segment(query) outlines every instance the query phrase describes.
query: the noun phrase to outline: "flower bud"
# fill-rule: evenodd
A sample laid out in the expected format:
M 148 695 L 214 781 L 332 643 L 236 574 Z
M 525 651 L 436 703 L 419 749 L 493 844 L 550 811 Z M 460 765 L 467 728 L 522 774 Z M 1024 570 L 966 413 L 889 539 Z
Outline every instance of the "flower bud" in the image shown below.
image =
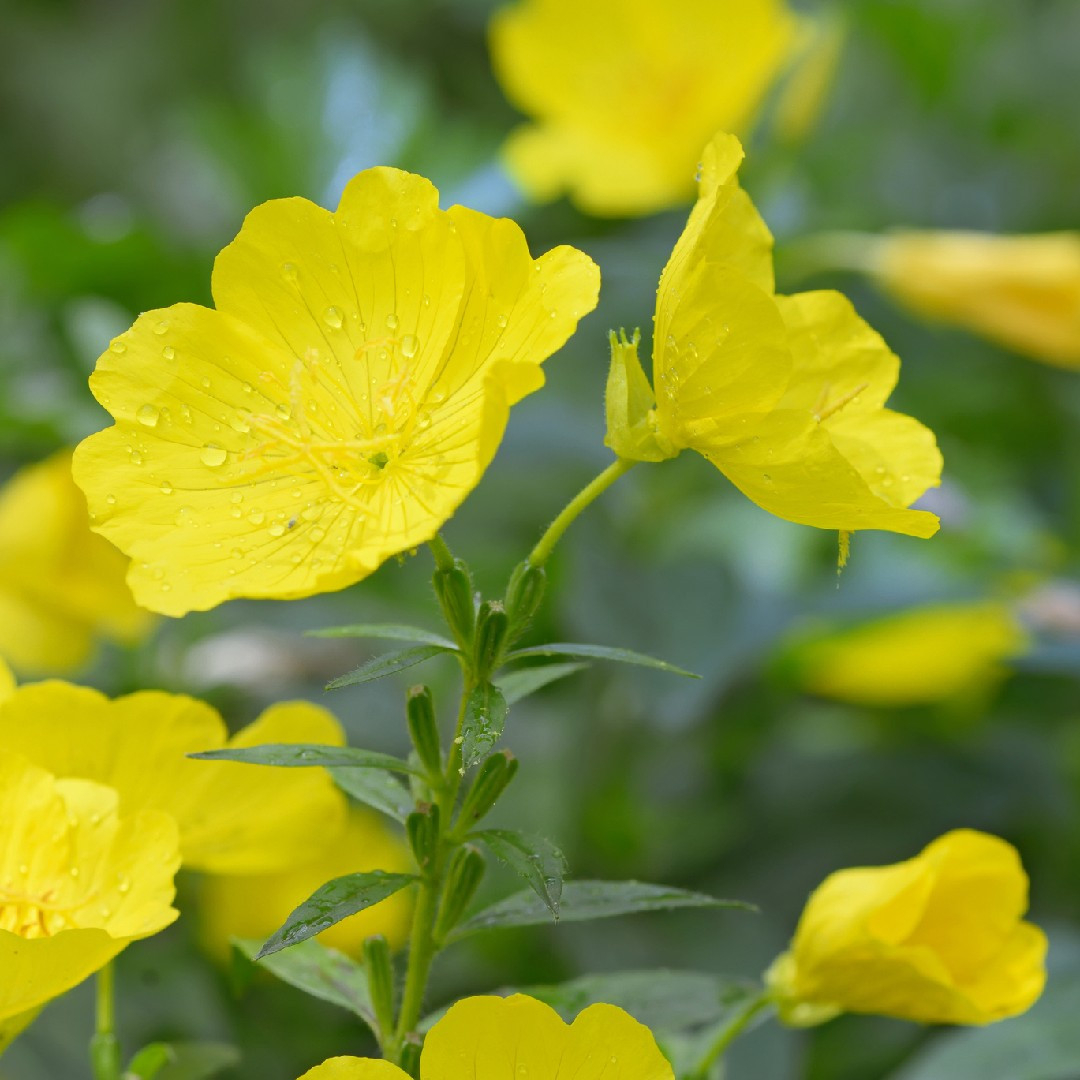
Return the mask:
M 422 1043 L 420 1037 L 414 1034 L 408 1034 L 401 1050 L 401 1068 L 410 1077 L 419 1077 Z
M 439 733 L 431 693 L 426 686 L 418 685 L 409 689 L 406 703 L 407 719 L 410 736 L 420 762 L 430 776 L 438 778 L 442 769 L 442 759 Z
M 481 605 L 477 618 L 473 655 L 475 672 L 480 682 L 485 682 L 501 661 L 503 652 L 508 640 L 509 622 L 506 610 L 500 601 L 486 601 Z
M 380 1036 L 384 1038 L 394 1030 L 394 979 L 389 947 L 386 937 L 382 935 L 374 935 L 365 939 L 362 948 L 362 956 L 377 1025 Z
M 509 621 L 508 641 L 514 641 L 525 631 L 542 602 L 546 584 L 546 573 L 543 567 L 535 567 L 526 561 L 519 564 L 512 573 L 505 595 L 505 606 Z
M 518 761 L 509 750 L 503 750 L 487 758 L 478 770 L 472 785 L 462 804 L 458 819 L 470 825 L 488 813 L 514 777 L 519 765 Z
M 433 583 L 437 598 L 446 621 L 455 639 L 463 649 L 468 649 L 471 642 L 475 623 L 475 613 L 474 592 L 470 574 L 466 565 L 461 559 L 455 559 L 452 567 L 445 569 L 437 569 L 433 577 Z
M 428 803 L 422 805 L 406 818 L 406 830 L 410 845 L 418 864 L 422 869 L 426 869 L 432 862 L 436 853 L 440 836 L 440 820 L 438 805 Z
M 485 871 L 485 861 L 480 851 L 472 845 L 463 845 L 454 853 L 447 871 L 445 887 L 442 902 L 438 911 L 432 935 L 437 942 L 442 942 L 459 923 L 473 897 Z

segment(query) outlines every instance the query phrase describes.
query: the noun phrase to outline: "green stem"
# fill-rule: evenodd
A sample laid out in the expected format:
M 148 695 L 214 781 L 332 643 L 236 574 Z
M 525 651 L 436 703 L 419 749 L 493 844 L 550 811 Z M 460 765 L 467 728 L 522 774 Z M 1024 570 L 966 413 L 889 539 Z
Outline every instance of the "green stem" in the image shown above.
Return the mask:
M 571 523 L 594 501 L 617 480 L 638 462 L 628 459 L 618 458 L 597 476 L 573 498 L 549 526 L 528 557 L 529 564 L 539 567 L 545 564 L 553 549 Z
M 465 677 L 456 727 L 441 788 L 437 795 L 440 814 L 440 836 L 434 863 L 423 875 L 413 916 L 405 983 L 395 1031 L 385 1050 L 388 1059 L 399 1064 L 409 1036 L 414 1032 L 420 1018 L 431 968 L 438 951 L 433 934 L 444 882 L 443 877 L 447 856 L 454 842 L 449 835 L 452 814 L 460 786 L 461 750 L 459 741 L 465 718 L 468 700 L 473 688 L 472 679 Z
M 440 534 L 436 533 L 428 542 L 428 545 L 431 550 L 435 560 L 437 568 L 445 571 L 453 568 L 454 564 L 454 557 L 448 546 Z
M 120 1046 L 115 1033 L 114 966 L 111 961 L 101 969 L 96 978 L 96 1016 L 95 1033 L 91 1040 L 90 1051 L 92 1069 L 95 1080 L 120 1080 L 121 1068 Z
M 855 271 L 865 273 L 874 273 L 878 267 L 881 238 L 875 235 L 850 231 L 835 231 L 814 234 L 794 240 L 785 245 L 782 252 L 783 264 L 791 276 L 801 278 L 828 271 Z
M 688 1075 L 687 1080 L 704 1080 L 711 1066 L 722 1057 L 731 1044 L 763 1010 L 771 1006 L 773 999 L 771 992 L 764 989 L 760 994 L 748 1001 L 718 1033 L 714 1040 Z

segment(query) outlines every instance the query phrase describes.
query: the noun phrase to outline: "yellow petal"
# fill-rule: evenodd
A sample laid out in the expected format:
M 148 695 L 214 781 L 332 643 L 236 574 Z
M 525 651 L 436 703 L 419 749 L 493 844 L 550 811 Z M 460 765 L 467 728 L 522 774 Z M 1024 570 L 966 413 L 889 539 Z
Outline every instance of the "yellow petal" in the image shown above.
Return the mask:
M 409 1080 L 408 1074 L 387 1060 L 350 1057 L 335 1057 L 326 1061 L 303 1074 L 300 1080 Z
M 0 1021 L 0 1055 L 10 1045 L 12 1041 L 36 1019 L 40 1012 L 41 1008 L 33 1008 L 22 1013 Z
M 689 198 L 699 149 L 716 129 L 746 131 L 766 91 L 794 44 L 795 21 L 785 4 L 776 0 L 745 0 L 737 4 L 718 4 L 705 0 L 659 5 L 643 0 L 611 0 L 579 5 L 570 0 L 523 0 L 497 11 L 490 26 L 490 45 L 495 72 L 510 100 L 536 121 L 535 127 L 514 133 L 507 149 L 508 164 L 521 185 L 537 197 L 548 198 L 567 188 L 577 205 L 598 215 L 647 213 Z
M 89 660 L 98 636 L 131 642 L 150 627 L 149 615 L 137 608 L 124 578 L 129 563 L 110 543 L 91 533 L 85 498 L 71 476 L 71 451 L 61 451 L 44 461 L 22 469 L 0 492 L 0 653 L 20 669 L 34 672 L 57 672 L 75 669 Z
M 335 830 L 329 821 L 319 835 L 310 838 L 312 854 L 279 873 L 243 875 L 218 874 L 205 878 L 200 896 L 201 937 L 209 950 L 220 959 L 228 958 L 231 938 L 265 939 L 282 925 L 289 914 L 327 881 L 346 874 L 380 869 L 391 872 L 415 872 L 414 863 L 406 843 L 374 813 L 353 809 L 344 827 Z M 358 958 L 365 938 L 375 934 L 384 935 L 394 949 L 404 945 L 409 929 L 413 900 L 409 891 L 402 891 L 338 923 L 318 937 L 322 943 Z
M 1008 236 L 967 232 L 932 232 L 904 231 L 885 236 L 873 248 L 873 270 L 884 288 L 919 314 L 968 328 L 1021 353 L 1068 368 L 1080 368 L 1080 233 L 1066 233 L 1020 236 Z
M 792 365 L 784 324 L 773 298 L 741 275 L 723 265 L 700 263 L 682 279 L 680 293 L 660 293 L 654 345 L 654 384 L 657 396 L 657 415 L 660 432 L 675 446 L 699 448 L 704 441 L 712 448 L 748 437 L 764 413 L 775 405 L 783 393 Z
M 979 688 L 996 684 L 1006 672 L 1005 660 L 1023 652 L 1028 646 L 1027 635 L 1009 607 L 996 602 L 933 605 L 902 611 L 840 630 L 818 633 L 793 646 L 801 684 L 810 692 L 834 699 L 873 706 L 896 706 L 950 700 Z
M 561 1080 L 672 1080 L 673 1073 L 649 1031 L 622 1010 L 610 1005 L 591 1005 L 568 1026 L 548 1005 L 523 995 L 507 997 L 471 997 L 456 1003 L 428 1034 L 421 1060 L 421 1080 L 504 1080 L 507 1076 L 523 1074 Z
M 0 656 L 0 701 L 8 697 L 14 690 L 16 685 L 13 673 L 5 662 Z
M 311 837 L 340 827 L 345 801 L 323 769 L 281 770 L 237 763 L 191 760 L 186 754 L 226 746 L 226 727 L 214 709 L 186 696 L 146 690 L 111 701 L 96 691 L 55 681 L 19 687 L 0 707 L 0 744 L 21 754 L 58 776 L 90 779 L 118 789 L 125 815 L 144 807 L 168 813 L 179 825 L 185 866 L 219 872 L 261 872 L 285 867 L 310 852 Z M 334 718 L 316 705 L 300 702 L 275 706 L 228 742 L 232 746 L 265 742 L 317 742 L 340 745 L 344 738 Z
M 256 208 L 214 265 L 213 288 L 218 310 L 182 305 L 144 315 L 98 360 L 91 387 L 118 422 L 82 443 L 74 470 L 93 507 L 94 525 L 133 558 L 130 582 L 142 604 L 170 615 L 205 609 L 234 596 L 291 598 L 343 587 L 371 573 L 386 558 L 430 539 L 478 481 L 500 440 L 507 407 L 542 383 L 537 365 L 564 342 L 596 300 L 599 273 L 588 258 L 563 247 L 534 262 L 518 227 L 465 211 L 442 212 L 428 180 L 382 167 L 362 173 L 349 184 L 334 214 L 301 199 L 278 200 Z M 508 360 L 538 370 L 499 382 L 487 376 Z

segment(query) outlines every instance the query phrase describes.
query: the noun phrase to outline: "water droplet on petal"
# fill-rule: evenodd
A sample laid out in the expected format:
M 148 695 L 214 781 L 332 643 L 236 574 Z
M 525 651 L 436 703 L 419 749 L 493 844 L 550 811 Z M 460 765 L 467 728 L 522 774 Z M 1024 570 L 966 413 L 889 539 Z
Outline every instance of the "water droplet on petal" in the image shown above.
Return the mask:
M 245 417 L 241 414 L 235 414 L 230 421 L 230 425 L 234 431 L 243 434 L 250 432 L 250 425 Z
M 143 456 L 138 450 L 132 449 L 130 451 L 130 459 L 132 464 L 139 466 L 143 464 Z
M 388 329 L 393 330 L 397 329 L 399 322 L 398 316 L 392 312 L 386 316 L 386 325 Z
M 112 352 L 119 355 L 125 353 L 127 348 L 125 343 L 117 339 L 112 341 L 109 347 Z
M 153 428 L 157 426 L 160 416 L 159 410 L 155 406 L 148 404 L 144 404 L 137 410 L 136 415 L 137 421 L 145 426 Z
M 285 528 L 284 524 L 278 522 L 271 525 L 268 530 L 271 536 L 276 538 L 281 536 L 285 533 Z
M 201 451 L 200 458 L 203 464 L 209 467 L 218 467 L 225 463 L 227 456 L 227 452 L 221 447 L 215 444 L 206 444 Z
M 291 416 L 291 410 L 289 405 L 285 403 L 277 404 L 275 411 L 278 417 L 283 420 L 289 420 Z
M 506 328 L 508 324 L 508 317 L 504 314 L 500 314 L 497 318 L 496 322 L 499 328 L 502 329 Z
M 289 282 L 294 283 L 298 280 L 299 273 L 296 265 L 290 262 L 286 262 L 282 264 L 281 269 L 283 277 Z
M 325 323 L 333 329 L 340 329 L 343 324 L 343 314 L 340 308 L 336 306 L 331 306 L 326 308 L 323 317 Z
M 116 496 L 112 494 L 108 494 L 106 497 L 106 503 L 111 506 L 116 504 Z
M 163 358 L 170 361 L 175 358 L 175 349 L 171 346 L 165 346 L 162 351 Z
M 265 514 L 258 510 L 252 510 L 248 515 L 249 522 L 254 525 L 261 525 L 265 520 Z
M 415 356 L 419 346 L 418 338 L 414 335 L 407 335 L 402 338 L 401 345 L 401 353 L 407 359 Z
M 161 493 L 165 495 L 169 495 L 173 493 L 174 489 L 171 483 L 167 481 L 163 481 L 160 487 Z

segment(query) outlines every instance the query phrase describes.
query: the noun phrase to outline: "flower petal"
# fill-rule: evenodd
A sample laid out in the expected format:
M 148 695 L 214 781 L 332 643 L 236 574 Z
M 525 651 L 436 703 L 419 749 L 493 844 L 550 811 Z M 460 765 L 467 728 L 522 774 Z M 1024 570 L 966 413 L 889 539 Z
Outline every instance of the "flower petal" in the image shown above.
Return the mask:
M 410 1080 L 408 1074 L 391 1062 L 381 1059 L 376 1059 L 349 1057 L 335 1057 L 324 1062 L 303 1074 L 300 1080 Z

